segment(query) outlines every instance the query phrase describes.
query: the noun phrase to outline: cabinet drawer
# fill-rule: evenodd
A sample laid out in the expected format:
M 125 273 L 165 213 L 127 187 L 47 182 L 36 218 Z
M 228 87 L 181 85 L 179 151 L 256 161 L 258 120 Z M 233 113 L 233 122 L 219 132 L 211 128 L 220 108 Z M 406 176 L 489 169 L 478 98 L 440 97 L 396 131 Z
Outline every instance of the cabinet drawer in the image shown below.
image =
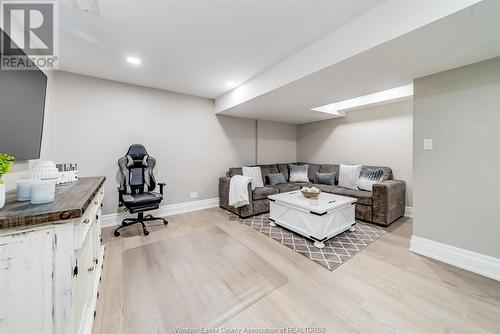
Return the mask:
M 99 201 L 99 206 L 102 206 L 102 204 L 104 197 L 104 187 L 101 187 L 98 192 L 96 196 L 97 198 L 98 203 Z
M 80 249 L 92 225 L 94 225 L 98 217 L 99 210 L 101 206 L 103 195 L 102 187 L 92 200 L 82 217 L 74 222 L 74 231 L 75 249 Z

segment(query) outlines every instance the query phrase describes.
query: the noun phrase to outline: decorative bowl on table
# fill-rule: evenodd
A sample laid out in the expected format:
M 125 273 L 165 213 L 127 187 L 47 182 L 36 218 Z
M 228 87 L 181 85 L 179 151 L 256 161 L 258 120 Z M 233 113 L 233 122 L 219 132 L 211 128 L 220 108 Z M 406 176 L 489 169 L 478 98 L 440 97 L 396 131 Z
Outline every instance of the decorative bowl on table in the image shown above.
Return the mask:
M 321 190 L 315 187 L 304 187 L 302 189 L 301 187 L 301 192 L 305 198 L 316 198 L 320 195 L 321 191 Z

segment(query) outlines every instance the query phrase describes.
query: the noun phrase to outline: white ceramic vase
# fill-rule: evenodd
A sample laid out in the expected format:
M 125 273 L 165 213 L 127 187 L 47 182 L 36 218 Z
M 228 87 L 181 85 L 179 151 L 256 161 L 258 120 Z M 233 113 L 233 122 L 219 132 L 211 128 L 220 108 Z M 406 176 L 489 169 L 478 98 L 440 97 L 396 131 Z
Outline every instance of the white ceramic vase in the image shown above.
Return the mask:
M 2 209 L 4 207 L 5 203 L 5 184 L 3 183 L 1 184 L 0 185 L 0 209 Z

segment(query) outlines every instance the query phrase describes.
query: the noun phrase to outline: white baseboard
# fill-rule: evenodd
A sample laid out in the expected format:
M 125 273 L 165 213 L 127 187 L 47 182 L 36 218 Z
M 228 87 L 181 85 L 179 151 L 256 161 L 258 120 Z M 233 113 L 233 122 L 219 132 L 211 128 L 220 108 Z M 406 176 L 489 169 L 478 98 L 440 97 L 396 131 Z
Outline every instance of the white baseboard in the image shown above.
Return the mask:
M 209 198 L 211 199 L 206 199 L 188 202 L 173 204 L 165 205 L 156 210 L 149 211 L 148 213 L 156 216 L 161 217 L 183 213 L 201 210 L 220 206 L 219 205 L 219 198 Z M 102 227 L 106 227 L 115 226 L 121 223 L 122 220 L 127 217 L 132 217 L 134 216 L 126 212 L 121 213 L 115 213 L 111 214 L 103 215 L 102 220 Z
M 412 236 L 410 244 L 410 251 L 422 255 L 426 256 L 451 265 L 500 281 L 500 259 L 471 251 L 452 246 L 416 236 Z
M 414 212 L 414 211 L 413 207 L 407 206 L 406 205 L 405 210 L 404 216 L 409 218 L 413 218 Z

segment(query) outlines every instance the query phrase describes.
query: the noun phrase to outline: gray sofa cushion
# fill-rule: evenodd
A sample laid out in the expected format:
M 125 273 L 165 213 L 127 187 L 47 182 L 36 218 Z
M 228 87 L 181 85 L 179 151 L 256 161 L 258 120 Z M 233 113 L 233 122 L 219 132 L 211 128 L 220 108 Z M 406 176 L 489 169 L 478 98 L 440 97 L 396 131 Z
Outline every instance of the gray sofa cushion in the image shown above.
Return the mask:
M 252 198 L 255 200 L 263 199 L 267 199 L 268 196 L 271 195 L 279 193 L 279 190 L 275 188 L 269 187 L 258 187 L 254 189 L 252 193 Z
M 280 193 L 298 190 L 301 188 L 303 183 L 298 183 L 288 182 L 286 183 L 278 184 L 271 187 L 278 189 Z
M 281 173 L 273 174 L 268 174 L 268 178 L 270 185 L 275 185 L 286 182 L 284 175 L 280 172 Z
M 289 180 L 289 174 L 288 163 L 284 164 L 277 164 L 278 170 L 282 173 L 284 177 L 286 182 L 290 181 Z
M 315 177 L 317 172 L 320 172 L 320 169 L 321 165 L 317 164 L 309 164 L 308 174 L 308 178 L 310 182 L 315 182 Z
M 293 183 L 295 185 L 299 186 L 301 188 L 305 186 L 309 187 L 310 186 L 313 184 L 310 182 L 290 182 L 288 183 Z
M 261 168 L 261 172 L 264 184 L 267 185 L 269 184 L 268 175 L 269 174 L 275 174 L 279 172 L 278 168 L 276 164 L 273 164 L 269 165 L 256 165 Z
M 338 180 L 339 170 L 340 165 L 336 164 L 322 164 L 320 168 L 320 173 L 336 173 L 336 177 L 335 182 L 336 186 L 338 184 Z
M 336 175 L 336 173 L 322 173 L 316 172 L 314 182 L 320 184 L 331 185 L 335 185 Z
M 333 189 L 332 193 L 337 194 L 342 196 L 346 196 L 350 197 L 357 198 L 357 203 L 365 205 L 372 205 L 372 192 L 344 188 L 340 187 L 335 187 L 337 188 Z
M 339 187 L 334 185 L 318 184 L 316 183 L 312 185 L 314 186 L 322 191 L 322 192 L 333 193 L 333 191 Z
M 242 171 L 242 167 L 231 167 L 230 169 L 229 167 L 227 174 L 226 172 L 226 176 L 231 177 L 235 175 L 243 175 Z

